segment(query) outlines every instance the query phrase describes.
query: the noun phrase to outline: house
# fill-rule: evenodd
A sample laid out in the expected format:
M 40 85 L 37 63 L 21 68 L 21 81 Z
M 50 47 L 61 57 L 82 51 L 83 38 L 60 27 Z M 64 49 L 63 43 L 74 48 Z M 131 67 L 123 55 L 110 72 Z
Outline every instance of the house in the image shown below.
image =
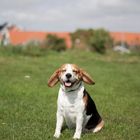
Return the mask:
M 136 33 L 122 32 L 111 32 L 110 34 L 114 40 L 116 44 L 117 42 L 126 43 L 131 47 L 131 48 L 136 46 L 140 46 L 140 33 Z
M 24 45 L 29 42 L 31 41 L 35 41 L 42 42 L 44 41 L 48 34 L 56 35 L 57 37 L 62 38 L 65 40 L 67 48 L 71 48 L 72 44 L 70 34 L 69 32 L 44 32 L 30 31 L 26 31 L 19 28 L 14 25 L 11 26 L 6 28 L 8 32 L 7 32 L 9 35 L 9 43 L 13 45 Z M 2 35 L 0 33 L 0 39 L 2 39 Z
M 0 44 L 3 44 L 4 46 L 8 45 L 10 41 L 10 37 L 8 27 L 8 23 L 3 23 L 5 24 L 0 25 Z
M 43 42 L 49 33 L 50 34 L 55 35 L 60 38 L 63 38 L 65 40 L 67 48 L 71 48 L 72 44 L 71 45 L 71 40 L 69 32 L 43 32 L 31 31 L 19 30 L 15 30 L 15 28 L 14 28 L 10 30 L 9 29 L 10 39 L 10 43 L 14 45 L 18 45 L 21 44 L 23 45 L 27 43 L 27 42 L 34 41 Z
M 58 36 L 56 37 L 63 38 L 66 42 L 67 49 L 72 47 L 72 41 L 70 36 L 70 32 L 44 32 L 30 31 L 26 31 L 21 29 L 14 25 L 10 25 L 12 26 L 7 26 L 6 31 L 8 39 L 8 43 L 15 45 L 24 45 L 31 41 L 34 41 L 41 42 L 45 39 L 48 34 L 52 34 Z M 132 48 L 136 46 L 140 46 L 140 33 L 136 33 L 120 32 L 110 32 L 110 34 L 114 40 L 116 42 L 114 43 L 120 42 L 124 42 L 126 43 Z M 2 40 L 2 34 L 0 34 L 0 40 Z

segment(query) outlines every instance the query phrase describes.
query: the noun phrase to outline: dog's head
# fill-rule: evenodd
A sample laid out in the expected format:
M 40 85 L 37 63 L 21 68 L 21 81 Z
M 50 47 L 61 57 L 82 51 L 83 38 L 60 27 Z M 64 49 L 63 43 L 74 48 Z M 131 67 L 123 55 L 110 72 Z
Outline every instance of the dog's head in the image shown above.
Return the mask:
M 70 88 L 77 84 L 81 81 L 84 81 L 86 83 L 92 85 L 90 84 L 95 84 L 95 83 L 87 72 L 78 67 L 77 65 L 73 64 L 65 64 L 63 65 L 54 72 L 48 81 L 48 85 L 49 87 L 53 87 L 55 85 L 60 81 L 61 84 L 67 88 Z

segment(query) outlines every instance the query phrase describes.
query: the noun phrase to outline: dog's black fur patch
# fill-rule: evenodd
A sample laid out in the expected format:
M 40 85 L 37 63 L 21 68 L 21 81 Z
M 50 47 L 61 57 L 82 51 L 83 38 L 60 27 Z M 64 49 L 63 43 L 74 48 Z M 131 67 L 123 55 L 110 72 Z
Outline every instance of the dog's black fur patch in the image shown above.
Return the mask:
M 86 115 L 92 115 L 85 127 L 87 129 L 94 129 L 102 120 L 102 119 L 97 110 L 96 106 L 94 102 L 86 90 L 84 90 L 84 93 L 83 98 L 85 96 L 89 97 L 87 98 L 88 100 L 87 99 L 86 111 Z

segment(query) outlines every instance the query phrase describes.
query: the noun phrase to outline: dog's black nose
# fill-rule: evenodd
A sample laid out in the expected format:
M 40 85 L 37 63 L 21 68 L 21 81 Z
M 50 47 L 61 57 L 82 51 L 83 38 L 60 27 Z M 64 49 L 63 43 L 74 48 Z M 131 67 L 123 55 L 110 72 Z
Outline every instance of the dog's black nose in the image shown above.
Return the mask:
M 66 76 L 68 79 L 72 77 L 73 76 L 69 73 L 67 73 Z

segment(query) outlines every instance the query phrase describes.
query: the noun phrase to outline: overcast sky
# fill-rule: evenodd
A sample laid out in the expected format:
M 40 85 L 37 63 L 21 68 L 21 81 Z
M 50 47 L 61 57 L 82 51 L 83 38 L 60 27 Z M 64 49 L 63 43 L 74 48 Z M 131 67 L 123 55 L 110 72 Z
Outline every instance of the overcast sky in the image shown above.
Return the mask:
M 79 28 L 99 28 L 103 27 L 111 31 L 119 31 L 136 32 L 140 32 L 140 0 L 0 0 L 0 24 L 6 21 L 15 24 L 24 28 L 28 30 L 53 31 L 73 31 Z

